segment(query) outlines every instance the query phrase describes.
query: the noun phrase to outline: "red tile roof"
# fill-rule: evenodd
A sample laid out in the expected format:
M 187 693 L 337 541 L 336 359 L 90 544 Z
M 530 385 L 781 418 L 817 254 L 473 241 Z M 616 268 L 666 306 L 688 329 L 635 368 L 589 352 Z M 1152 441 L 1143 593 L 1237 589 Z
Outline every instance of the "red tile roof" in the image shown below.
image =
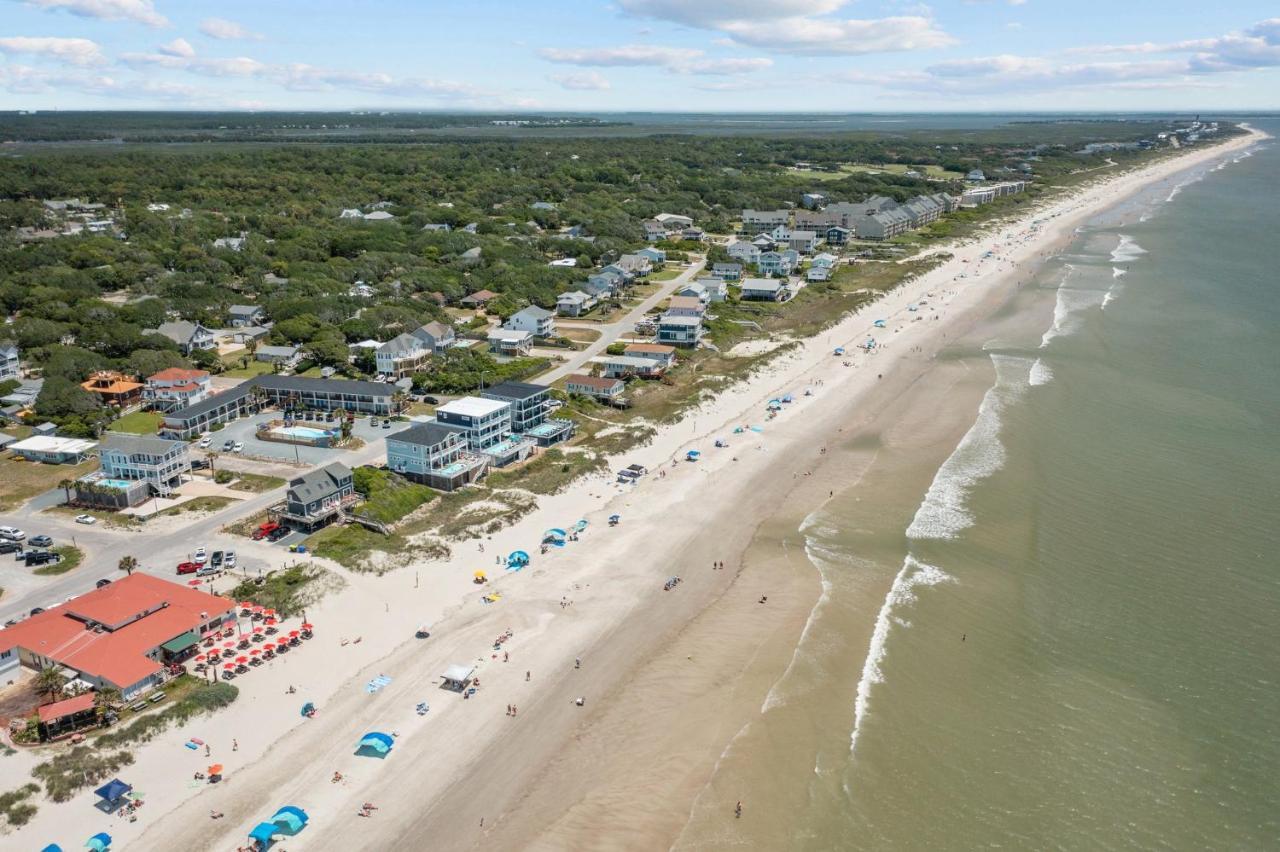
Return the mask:
M 146 656 L 164 643 L 232 610 L 235 605 L 228 600 L 144 574 L 135 574 L 32 617 L 0 633 L 0 651 L 18 648 L 108 681 L 123 689 L 133 685 L 161 669 L 160 664 Z M 114 629 L 97 632 L 86 624 L 87 619 Z
M 40 723 L 47 723 L 56 719 L 72 715 L 91 709 L 94 705 L 94 692 L 86 692 L 78 696 L 42 706 L 38 708 L 38 715 Z
M 208 371 L 177 368 L 168 368 L 148 377 L 148 382 L 174 382 L 178 381 L 197 382 L 210 377 Z

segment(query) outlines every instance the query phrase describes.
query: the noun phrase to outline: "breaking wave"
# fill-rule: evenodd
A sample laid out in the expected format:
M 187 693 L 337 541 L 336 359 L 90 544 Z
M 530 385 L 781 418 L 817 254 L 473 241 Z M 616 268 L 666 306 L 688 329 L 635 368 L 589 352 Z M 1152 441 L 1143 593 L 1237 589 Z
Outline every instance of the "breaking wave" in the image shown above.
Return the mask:
M 1109 257 L 1112 263 L 1127 263 L 1136 260 L 1147 253 L 1132 237 L 1120 233 L 1118 244 Z
M 1041 359 L 1036 359 L 1030 369 L 1028 380 L 1030 386 L 1042 386 L 1047 384 L 1053 379 L 1053 373 L 1051 368 Z

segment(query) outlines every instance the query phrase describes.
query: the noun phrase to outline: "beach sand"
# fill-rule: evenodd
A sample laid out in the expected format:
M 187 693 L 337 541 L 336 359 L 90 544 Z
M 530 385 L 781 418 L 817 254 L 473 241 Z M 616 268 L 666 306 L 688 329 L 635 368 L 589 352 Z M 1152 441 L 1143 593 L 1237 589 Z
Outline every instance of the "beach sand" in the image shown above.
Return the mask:
M 61 806 L 45 805 L 22 835 L 73 847 L 98 830 L 113 833 L 119 848 L 232 850 L 244 845 L 250 828 L 286 803 L 308 810 L 312 823 L 283 847 L 298 849 L 645 848 L 675 844 L 694 804 L 731 817 L 733 790 L 705 788 L 731 741 L 748 727 L 787 665 L 821 589 L 797 528 L 813 508 L 872 469 L 882 442 L 945 457 L 963 432 L 985 378 L 963 375 L 931 355 L 998 310 L 1033 264 L 1056 251 L 1083 219 L 1147 184 L 1251 143 L 1243 138 L 1110 179 L 955 248 L 955 258 L 772 361 L 768 367 L 660 432 L 651 444 L 616 460 L 615 468 L 637 460 L 653 470 L 636 486 L 618 486 L 607 476 L 589 478 L 483 542 L 461 542 L 449 562 L 424 564 L 377 577 L 338 571 L 349 587 L 308 611 L 319 633 L 286 661 L 242 679 L 242 697 L 232 708 L 163 734 L 137 750 L 137 762 L 119 774 L 148 796 L 138 822 L 129 824 L 93 810 L 88 792 Z M 181 748 L 190 735 L 210 741 L 228 779 L 217 786 L 188 787 L 192 772 L 208 761 Z M 476 664 L 481 688 L 470 700 L 440 689 L 438 675 L 451 663 Z M 580 519 L 591 522 L 580 540 L 540 558 L 536 553 L 542 530 Z M 354 756 L 359 737 L 372 729 L 397 734 L 395 747 L 384 760 Z M 518 549 L 535 554 L 531 567 L 509 575 L 494 568 L 494 556 Z M 870 333 L 888 346 L 833 359 L 832 349 L 862 342 Z M 776 420 L 764 421 L 764 401 L 787 392 L 797 395 Z M 16 786 L 30 765 L 26 758 L 0 766 L 5 789 Z M 372 696 L 362 686 L 379 673 L 394 680 Z M 304 721 L 297 711 L 306 699 L 319 705 L 318 717 Z M 469 582 L 476 568 L 495 578 L 484 590 Z M 507 661 L 491 645 L 508 628 Z M 867 608 L 878 607 L 884 588 L 867 588 Z M 370 819 L 355 816 L 366 800 L 379 808 Z M 414 627 L 431 622 L 431 638 L 413 639 Z M 695 447 L 703 460 L 671 464 Z M 761 424 L 763 432 L 731 433 L 740 424 Z M 480 603 L 483 591 L 503 593 L 497 604 Z M 610 529 L 605 519 L 616 511 L 623 523 Z M 716 437 L 729 439 L 729 449 L 712 449 Z M 932 292 L 927 309 L 907 311 Z M 413 708 L 423 700 L 432 708 L 422 717 Z M 684 581 L 664 592 L 670 575 Z

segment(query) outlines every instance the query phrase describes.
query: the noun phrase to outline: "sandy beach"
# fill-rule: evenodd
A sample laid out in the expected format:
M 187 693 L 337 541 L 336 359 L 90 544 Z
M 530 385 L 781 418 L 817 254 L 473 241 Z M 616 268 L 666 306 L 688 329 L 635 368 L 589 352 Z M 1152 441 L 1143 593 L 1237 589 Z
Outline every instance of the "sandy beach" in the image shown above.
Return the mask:
M 954 247 L 947 262 L 774 359 L 767 368 L 705 404 L 611 466 L 641 463 L 651 470 L 636 486 L 621 486 L 609 474 L 580 481 L 567 493 L 542 499 L 533 514 L 482 541 L 460 542 L 449 561 L 418 564 L 377 578 L 331 567 L 347 586 L 307 611 L 317 638 L 241 680 L 242 696 L 230 709 L 166 732 L 136 750 L 136 762 L 119 773 L 147 796 L 137 823 L 100 814 L 87 791 L 62 806 L 45 805 L 19 836 L 35 847 L 54 840 L 71 849 L 98 830 L 112 833 L 120 849 L 234 850 L 246 846 L 248 830 L 286 803 L 303 808 L 312 818 L 307 828 L 275 849 L 651 848 L 674 845 L 725 749 L 759 711 L 788 662 L 822 589 L 797 532 L 802 519 L 832 494 L 853 486 L 876 454 L 856 452 L 859 434 L 896 424 L 928 446 L 954 446 L 965 411 L 976 405 L 971 382 L 947 397 L 958 417 L 934 418 L 928 406 L 967 380 L 932 356 L 993 314 L 1037 264 L 1060 249 L 1083 220 L 1148 185 L 1252 145 L 1257 133 L 1111 177 Z M 454 663 L 476 665 L 480 689 L 469 700 L 439 688 L 439 674 Z M 215 786 L 189 783 L 210 760 L 182 746 L 195 735 L 226 768 L 226 782 Z M 538 556 L 542 531 L 583 519 L 589 524 L 578 540 Z M 358 742 L 368 730 L 395 734 L 395 746 L 384 760 L 354 755 Z M 23 783 L 35 758 L 23 753 L 0 764 L 5 790 Z M 503 572 L 494 559 L 519 548 L 533 554 L 532 565 L 518 572 Z M 790 392 L 796 400 L 767 421 L 765 403 Z M 837 442 L 851 450 L 839 467 L 824 463 Z M 379 674 L 392 680 L 372 695 L 364 685 Z M 480 568 L 494 580 L 483 589 L 470 582 Z M 298 714 L 305 700 L 319 707 L 313 720 Z M 870 336 L 881 344 L 870 353 L 854 348 Z M 378 805 L 370 818 L 356 816 L 364 801 Z M 430 639 L 413 638 L 421 624 L 431 624 Z M 691 448 L 703 453 L 696 464 L 681 460 Z M 494 639 L 509 630 L 512 637 L 495 650 Z M 494 604 L 481 602 L 486 591 L 502 595 Z M 868 601 L 882 599 L 884 589 L 868 589 Z

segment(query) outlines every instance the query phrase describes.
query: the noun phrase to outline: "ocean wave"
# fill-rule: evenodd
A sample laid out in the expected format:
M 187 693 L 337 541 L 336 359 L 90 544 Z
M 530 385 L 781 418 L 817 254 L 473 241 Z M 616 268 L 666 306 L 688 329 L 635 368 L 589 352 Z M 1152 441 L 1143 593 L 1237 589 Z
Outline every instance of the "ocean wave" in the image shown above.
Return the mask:
M 976 420 L 952 453 L 939 469 L 906 532 L 908 537 L 914 539 L 949 539 L 973 524 L 973 519 L 966 506 L 968 494 L 974 484 L 998 471 L 1005 461 L 1004 447 L 999 438 L 1002 413 L 1008 403 L 1020 396 L 1029 385 L 1029 375 L 1033 363 L 1031 358 L 992 354 L 991 358 L 996 369 L 997 381 L 984 395 Z
M 1112 263 L 1125 263 L 1133 261 L 1148 253 L 1131 237 L 1124 234 L 1119 234 L 1119 241 L 1115 249 L 1111 252 L 1110 259 Z
M 871 691 L 876 684 L 883 682 L 883 673 L 880 666 L 886 654 L 889 633 L 894 623 L 903 623 L 896 613 L 897 608 L 912 604 L 917 600 L 915 589 L 922 586 L 931 586 L 955 580 L 939 568 L 919 561 L 915 557 L 908 555 L 883 602 L 877 616 L 855 696 L 853 729 L 851 733 L 850 752 L 855 750 L 859 735 L 870 706 Z
M 1122 269 L 1117 267 L 1112 267 L 1113 278 L 1118 278 L 1126 274 L 1127 274 L 1127 270 Z
M 1049 365 L 1045 363 L 1042 359 L 1037 358 L 1030 368 L 1028 380 L 1030 386 L 1042 386 L 1047 384 L 1053 379 L 1053 372 Z

